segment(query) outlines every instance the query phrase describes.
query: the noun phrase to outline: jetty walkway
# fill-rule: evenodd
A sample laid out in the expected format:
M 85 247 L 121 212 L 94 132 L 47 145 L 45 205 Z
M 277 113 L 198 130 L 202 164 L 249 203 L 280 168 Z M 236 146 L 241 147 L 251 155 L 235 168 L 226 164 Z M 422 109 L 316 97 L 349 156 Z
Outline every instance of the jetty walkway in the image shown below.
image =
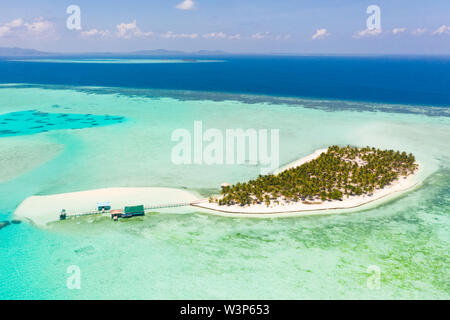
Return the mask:
M 107 214 L 119 209 L 111 209 L 109 210 L 104 210 L 86 211 L 82 212 L 84 211 L 67 212 L 66 214 L 66 218 L 72 218 L 85 216 L 94 215 Z M 186 202 L 184 203 L 177 203 L 159 204 L 151 206 L 144 206 L 144 209 L 147 213 L 147 211 L 159 209 L 170 208 L 189 206 L 193 203 L 189 202 Z

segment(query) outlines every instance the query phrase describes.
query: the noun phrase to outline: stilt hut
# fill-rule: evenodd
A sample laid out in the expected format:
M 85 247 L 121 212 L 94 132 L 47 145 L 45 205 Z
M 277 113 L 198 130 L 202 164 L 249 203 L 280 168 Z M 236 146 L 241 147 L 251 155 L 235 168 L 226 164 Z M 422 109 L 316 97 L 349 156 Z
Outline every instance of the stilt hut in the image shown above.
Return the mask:
M 110 211 L 111 215 L 111 218 L 115 221 L 116 221 L 122 216 L 123 212 L 123 210 L 119 210 L 121 209 L 117 210 L 112 210 Z
M 136 206 L 126 206 L 124 210 L 124 215 L 123 213 L 122 217 L 143 216 L 145 215 L 144 205 L 138 205 Z
M 98 202 L 97 205 L 98 211 L 107 211 L 111 209 L 111 203 L 108 201 L 104 201 L 102 202 Z

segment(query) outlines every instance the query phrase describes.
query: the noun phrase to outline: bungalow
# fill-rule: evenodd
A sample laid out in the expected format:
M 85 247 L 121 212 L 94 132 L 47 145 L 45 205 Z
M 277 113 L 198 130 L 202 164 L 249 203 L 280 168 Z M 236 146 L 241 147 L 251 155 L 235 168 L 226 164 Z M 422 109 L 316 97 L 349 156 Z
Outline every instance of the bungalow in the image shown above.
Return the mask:
M 123 212 L 123 210 L 119 209 L 117 210 L 112 210 L 110 211 L 111 217 L 114 221 L 117 221 L 121 216 L 122 218 Z
M 138 205 L 136 206 L 126 206 L 123 215 L 121 216 L 127 218 L 125 217 L 140 216 L 144 216 L 145 214 L 144 206 L 142 205 Z
M 139 205 L 137 206 L 127 206 L 123 209 L 125 210 L 120 209 L 116 210 L 110 210 L 111 218 L 116 221 L 120 218 L 129 218 L 135 216 L 144 216 L 145 214 L 144 206 L 143 205 Z
M 60 215 L 60 220 L 65 220 L 67 216 L 66 211 L 65 209 L 62 209 Z
M 104 201 L 102 202 L 98 202 L 97 205 L 98 211 L 107 211 L 111 210 L 111 203 L 108 201 Z

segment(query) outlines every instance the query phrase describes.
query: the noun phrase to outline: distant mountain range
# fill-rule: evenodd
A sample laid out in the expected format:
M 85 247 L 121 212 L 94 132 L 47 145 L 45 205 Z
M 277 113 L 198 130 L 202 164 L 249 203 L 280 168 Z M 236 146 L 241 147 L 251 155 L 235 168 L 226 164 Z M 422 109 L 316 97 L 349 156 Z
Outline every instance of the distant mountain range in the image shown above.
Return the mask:
M 153 50 L 143 50 L 131 52 L 124 52 L 120 53 L 114 52 L 97 52 L 75 53 L 66 53 L 48 52 L 44 52 L 32 49 L 14 48 L 4 47 L 0 47 L 0 56 L 5 57 L 24 57 L 47 56 L 95 56 L 99 55 L 104 56 L 106 55 L 111 56 L 157 56 L 215 56 L 232 55 L 224 51 L 214 51 L 202 50 L 193 52 L 189 52 L 170 50 L 159 49 Z
M 43 52 L 36 50 L 30 49 L 14 48 L 4 47 L 0 47 L 0 56 L 37 56 L 50 55 L 54 55 L 53 53 Z

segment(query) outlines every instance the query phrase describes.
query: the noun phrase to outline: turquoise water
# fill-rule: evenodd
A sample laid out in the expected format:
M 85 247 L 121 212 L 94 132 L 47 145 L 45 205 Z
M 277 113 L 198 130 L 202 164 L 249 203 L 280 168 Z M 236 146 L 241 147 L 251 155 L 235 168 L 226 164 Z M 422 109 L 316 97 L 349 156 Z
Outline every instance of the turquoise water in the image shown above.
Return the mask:
M 445 116 L 446 109 L 435 108 L 432 115 L 419 107 L 364 104 L 362 111 L 356 111 L 355 102 L 301 100 L 288 103 L 277 98 L 225 95 L 207 99 L 208 94 L 188 93 L 188 98 L 145 90 L 35 86 L 5 86 L 0 88 L 0 115 L 30 111 L 51 114 L 61 113 L 56 105 L 73 119 L 83 115 L 120 117 L 126 121 L 74 130 L 71 126 L 45 132 L 0 138 L 0 162 L 10 178 L 0 182 L 0 220 L 11 220 L 15 207 L 29 195 L 58 193 L 104 187 L 153 186 L 184 188 L 206 195 L 216 192 L 222 181 L 235 182 L 259 175 L 260 166 L 244 165 L 173 165 L 170 158 L 174 143 L 170 139 L 173 130 L 181 128 L 192 130 L 194 120 L 202 120 L 204 128 L 280 129 L 280 165 L 285 164 L 332 144 L 370 145 L 414 152 L 423 170 L 421 174 L 422 186 L 394 200 L 369 210 L 337 215 L 293 218 L 251 219 L 225 218 L 199 213 L 195 209 L 163 210 L 142 218 L 115 223 L 103 217 L 84 218 L 51 224 L 47 229 L 39 229 L 27 223 L 8 226 L 0 230 L 0 298 L 16 299 L 165 298 L 169 299 L 196 298 L 301 299 L 305 298 L 446 299 L 450 298 L 448 250 L 449 246 L 450 117 Z M 39 160 L 24 167 L 16 161 L 3 161 L 6 150 L 21 150 L 21 145 L 31 158 Z M 81 271 L 81 290 L 69 290 L 66 285 L 67 267 L 77 264 Z M 379 290 L 367 288 L 368 266 L 377 266 L 381 271 L 381 286 Z

